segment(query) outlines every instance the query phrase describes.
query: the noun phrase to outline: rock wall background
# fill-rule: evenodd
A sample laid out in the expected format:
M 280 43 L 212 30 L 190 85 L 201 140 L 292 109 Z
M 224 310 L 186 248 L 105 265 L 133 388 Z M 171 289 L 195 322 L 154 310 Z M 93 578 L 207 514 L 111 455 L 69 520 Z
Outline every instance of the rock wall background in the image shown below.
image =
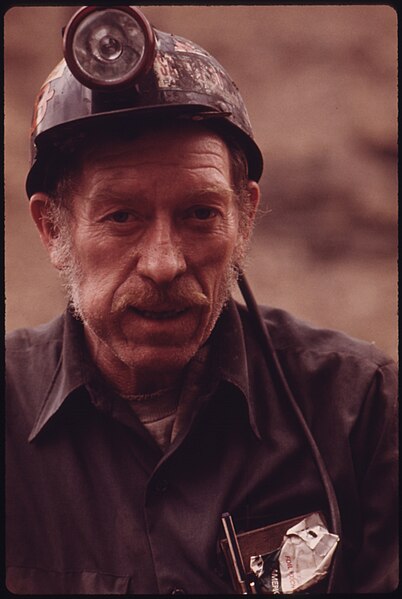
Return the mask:
M 384 5 L 292 6 L 239 6 L 146 6 L 142 8 L 155 27 L 187 37 L 208 49 L 230 72 L 245 98 L 257 139 L 264 153 L 266 168 L 261 184 L 264 198 L 263 213 L 258 220 L 247 272 L 259 302 L 280 306 L 317 325 L 340 329 L 376 344 L 395 358 L 397 354 L 397 17 L 393 8 Z M 45 322 L 63 310 L 65 303 L 57 275 L 49 264 L 29 216 L 24 184 L 28 163 L 28 134 L 34 97 L 44 79 L 62 56 L 61 31 L 75 7 L 14 7 L 5 14 L 5 163 L 6 185 L 6 330 Z

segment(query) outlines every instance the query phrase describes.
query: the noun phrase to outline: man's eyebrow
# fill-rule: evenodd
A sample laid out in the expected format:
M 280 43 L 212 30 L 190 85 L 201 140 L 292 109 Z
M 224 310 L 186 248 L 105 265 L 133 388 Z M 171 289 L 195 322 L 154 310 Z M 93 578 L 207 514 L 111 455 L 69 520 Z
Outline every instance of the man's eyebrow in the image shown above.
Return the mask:
M 120 201 L 133 201 L 146 199 L 147 191 L 139 189 L 134 190 L 126 189 L 116 190 L 108 188 L 106 189 L 91 190 L 89 197 L 97 202 Z M 216 185 L 205 187 L 197 189 L 190 189 L 185 191 L 182 195 L 182 199 L 186 201 L 198 201 L 203 198 L 209 198 L 229 200 L 234 196 L 233 188 Z
M 108 188 L 104 189 L 92 189 L 88 195 L 90 199 L 100 203 L 100 202 L 117 201 L 129 201 L 137 197 L 141 197 L 141 192 L 132 192 L 129 190 L 124 190 L 118 191 Z
M 199 199 L 203 197 L 213 197 L 226 199 L 230 199 L 233 197 L 234 193 L 233 189 L 229 187 L 217 186 L 204 187 L 200 189 L 189 190 L 185 195 L 185 198 L 189 200 L 194 200 Z

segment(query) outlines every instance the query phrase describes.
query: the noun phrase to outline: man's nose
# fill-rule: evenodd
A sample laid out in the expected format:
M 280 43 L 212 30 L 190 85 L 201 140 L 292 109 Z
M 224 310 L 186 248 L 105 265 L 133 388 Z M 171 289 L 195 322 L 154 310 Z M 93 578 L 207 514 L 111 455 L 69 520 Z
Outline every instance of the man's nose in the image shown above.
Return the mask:
M 155 284 L 160 285 L 167 284 L 173 281 L 176 277 L 185 272 L 186 268 L 186 264 L 179 240 L 168 224 L 161 223 L 151 227 L 147 232 L 143 241 L 140 252 L 140 256 L 137 263 L 137 272 L 142 276 L 152 280 Z

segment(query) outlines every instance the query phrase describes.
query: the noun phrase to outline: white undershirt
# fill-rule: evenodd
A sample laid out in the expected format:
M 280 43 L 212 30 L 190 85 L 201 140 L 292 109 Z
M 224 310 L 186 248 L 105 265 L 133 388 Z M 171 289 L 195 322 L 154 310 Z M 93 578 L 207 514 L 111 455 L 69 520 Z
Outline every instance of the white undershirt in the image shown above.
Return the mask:
M 129 403 L 131 408 L 156 441 L 164 452 L 177 436 L 181 430 L 185 429 L 192 418 L 194 403 L 199 395 L 202 384 L 205 379 L 205 372 L 209 370 L 205 368 L 208 352 L 208 345 L 204 345 L 190 362 L 189 367 L 183 379 L 179 385 L 159 390 L 153 393 L 141 395 L 125 395 L 121 396 Z
M 128 401 L 131 408 L 136 414 L 139 419 L 151 434 L 164 452 L 172 441 L 172 432 L 178 405 L 180 390 L 176 387 L 172 387 L 149 394 L 139 395 L 124 395 L 123 398 Z

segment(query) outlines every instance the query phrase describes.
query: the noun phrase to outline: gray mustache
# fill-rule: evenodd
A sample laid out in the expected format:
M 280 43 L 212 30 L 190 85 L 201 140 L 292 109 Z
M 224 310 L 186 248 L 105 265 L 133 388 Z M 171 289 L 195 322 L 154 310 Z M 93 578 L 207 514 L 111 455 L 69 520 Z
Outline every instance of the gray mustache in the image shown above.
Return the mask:
M 195 283 L 178 281 L 165 288 L 160 288 L 152 286 L 139 286 L 133 288 L 114 299 L 111 310 L 114 313 L 122 311 L 129 307 L 133 307 L 142 310 L 150 310 L 158 308 L 168 309 L 189 307 L 194 306 L 204 306 L 209 305 L 209 301 L 206 295 L 196 287 Z

